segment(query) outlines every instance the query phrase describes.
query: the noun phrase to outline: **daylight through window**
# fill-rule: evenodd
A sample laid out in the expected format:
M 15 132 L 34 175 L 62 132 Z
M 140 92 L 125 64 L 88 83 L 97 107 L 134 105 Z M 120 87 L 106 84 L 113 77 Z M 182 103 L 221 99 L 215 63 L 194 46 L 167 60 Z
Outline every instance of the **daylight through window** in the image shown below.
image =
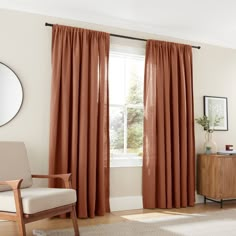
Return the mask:
M 127 158 L 138 157 L 142 158 L 143 148 L 143 95 L 144 73 L 144 56 L 130 54 L 111 52 L 109 60 L 109 90 L 110 112 L 110 149 L 112 158 L 129 157 Z

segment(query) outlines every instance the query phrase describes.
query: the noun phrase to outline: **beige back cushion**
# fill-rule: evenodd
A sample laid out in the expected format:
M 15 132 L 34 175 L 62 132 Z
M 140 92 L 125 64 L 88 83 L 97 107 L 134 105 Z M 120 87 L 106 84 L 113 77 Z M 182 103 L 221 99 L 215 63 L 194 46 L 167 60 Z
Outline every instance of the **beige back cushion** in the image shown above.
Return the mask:
M 0 142 L 0 181 L 11 180 L 23 179 L 23 181 L 21 185 L 21 188 L 26 188 L 32 186 L 32 179 L 27 156 L 26 148 L 23 142 Z M 0 191 L 4 191 L 12 189 L 9 186 L 5 185 L 0 185 Z

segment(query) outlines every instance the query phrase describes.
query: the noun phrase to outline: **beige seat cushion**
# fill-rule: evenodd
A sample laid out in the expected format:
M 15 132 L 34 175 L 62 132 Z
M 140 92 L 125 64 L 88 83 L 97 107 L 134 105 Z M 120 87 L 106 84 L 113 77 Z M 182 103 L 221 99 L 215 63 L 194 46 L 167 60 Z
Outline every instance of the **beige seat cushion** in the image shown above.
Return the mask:
M 46 188 L 27 188 L 25 189 L 21 189 L 21 193 L 23 206 L 23 212 L 26 214 L 31 214 L 57 207 L 66 205 L 71 204 L 76 202 L 76 191 L 72 189 L 68 189 Z M 15 212 L 16 212 L 15 205 L 14 196 L 12 191 L 7 191 L 3 192 L 0 192 L 0 211 Z
M 23 181 L 21 185 L 21 188 L 26 188 L 32 186 L 32 179 L 29 165 L 27 155 L 26 148 L 23 142 L 2 142 L 1 140 L 0 145 L 0 179 L 1 181 L 8 180 L 12 180 L 23 179 Z M 6 185 L 2 185 L 1 187 L 0 185 L 0 191 L 4 191 L 12 189 L 10 187 Z

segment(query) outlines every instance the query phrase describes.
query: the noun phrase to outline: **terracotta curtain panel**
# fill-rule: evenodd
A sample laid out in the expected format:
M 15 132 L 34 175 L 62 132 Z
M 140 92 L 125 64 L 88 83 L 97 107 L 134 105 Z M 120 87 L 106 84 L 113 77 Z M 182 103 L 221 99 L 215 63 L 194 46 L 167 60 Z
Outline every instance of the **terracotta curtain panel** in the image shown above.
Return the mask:
M 143 202 L 144 208 L 178 208 L 182 207 L 193 206 L 195 201 L 195 155 L 193 93 L 192 58 L 192 50 L 191 46 L 173 43 L 149 40 L 146 46 L 145 76 L 144 95 L 144 146 L 143 169 Z
M 65 173 L 72 173 L 72 187 L 77 190 L 78 203 L 77 208 L 77 215 L 81 218 L 93 217 L 96 215 L 104 215 L 109 209 L 109 111 L 108 88 L 108 67 L 110 36 L 106 33 L 70 27 L 54 25 L 52 35 L 52 72 L 51 105 L 50 144 L 50 157 L 49 170 L 50 174 Z M 50 182 L 50 186 L 55 187 L 61 186 L 59 182 Z

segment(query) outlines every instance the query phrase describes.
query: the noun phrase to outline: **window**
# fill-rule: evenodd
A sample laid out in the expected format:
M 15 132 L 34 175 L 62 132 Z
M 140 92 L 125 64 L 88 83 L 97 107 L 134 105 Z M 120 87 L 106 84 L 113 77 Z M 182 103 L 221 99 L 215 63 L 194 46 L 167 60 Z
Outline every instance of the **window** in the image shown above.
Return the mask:
M 110 142 L 111 162 L 111 166 L 117 166 L 117 161 L 120 166 L 133 166 L 131 163 L 134 159 L 137 165 L 141 165 L 142 161 L 143 147 L 143 95 L 144 73 L 144 56 L 115 52 L 111 52 L 109 60 L 109 90 L 110 112 Z

